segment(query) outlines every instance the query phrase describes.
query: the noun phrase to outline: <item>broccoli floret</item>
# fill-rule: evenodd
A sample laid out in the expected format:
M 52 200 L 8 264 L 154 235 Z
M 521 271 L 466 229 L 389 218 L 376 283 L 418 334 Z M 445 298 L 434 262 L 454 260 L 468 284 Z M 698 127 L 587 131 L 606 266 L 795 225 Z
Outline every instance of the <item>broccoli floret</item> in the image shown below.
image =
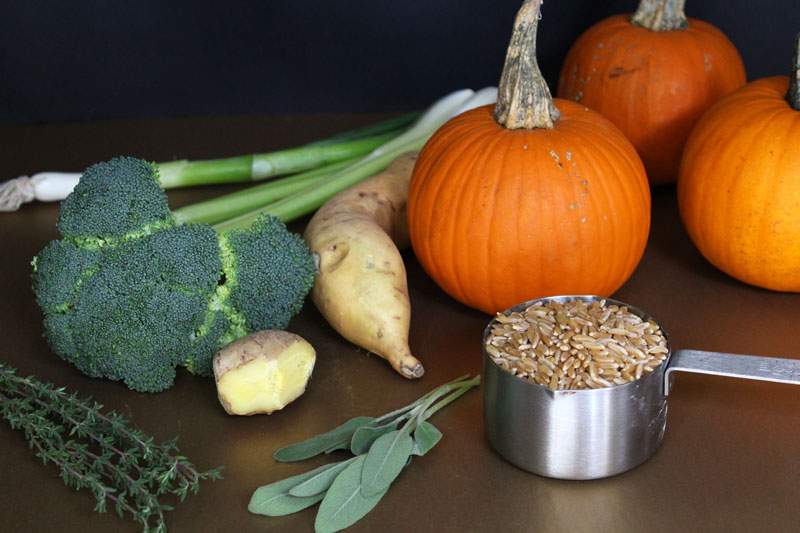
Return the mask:
M 95 164 L 85 171 L 74 189 L 63 202 L 57 226 L 64 238 L 80 240 L 111 240 L 173 224 L 171 213 L 154 164 L 130 157 L 120 157 L 107 162 Z
M 244 315 L 246 328 L 250 331 L 280 329 L 285 329 L 291 317 L 299 312 L 303 304 L 304 296 L 310 291 L 315 277 L 316 269 L 313 259 L 300 236 L 287 231 L 285 225 L 276 218 L 267 216 L 259 218 L 248 230 L 232 230 L 225 241 L 236 261 L 236 283 L 232 286 L 230 298 L 232 305 Z
M 142 238 L 130 239 L 105 251 L 104 260 L 96 273 L 81 284 L 72 313 L 72 335 L 79 354 L 73 361 L 86 374 L 124 381 L 131 388 L 141 391 L 156 391 L 169 387 L 175 378 L 175 366 L 182 363 L 191 348 L 192 335 L 204 319 L 208 300 L 216 288 L 220 270 L 220 263 L 216 235 L 206 224 L 167 228 Z
M 280 220 L 271 216 L 262 216 L 248 230 L 234 230 L 219 235 L 223 280 L 211 300 L 205 324 L 198 332 L 193 354 L 185 364 L 193 372 L 200 375 L 212 375 L 212 358 L 217 349 L 250 332 L 262 330 L 285 329 L 291 318 L 301 310 L 305 297 L 312 287 L 316 272 L 314 260 L 300 236 L 290 232 Z M 212 350 L 206 346 L 210 339 L 216 340 Z
M 64 238 L 47 245 L 33 261 L 33 285 L 38 303 L 44 313 L 44 335 L 54 352 L 89 376 L 123 381 L 130 389 L 152 393 L 172 386 L 178 365 L 202 376 L 211 376 L 213 354 L 226 343 L 257 329 L 284 329 L 292 315 L 298 313 L 314 279 L 314 262 L 303 241 L 275 218 L 262 218 L 252 229 L 219 235 L 207 224 L 178 225 L 166 206 L 166 195 L 158 185 L 157 167 L 134 158 L 120 158 L 88 168 L 74 191 L 62 204 L 58 227 Z
M 80 247 L 69 241 L 57 240 L 47 244 L 34 260 L 34 269 L 36 273 L 34 288 L 39 306 L 47 313 L 63 310 L 71 306 L 75 298 L 75 291 L 80 285 L 83 279 L 90 276 L 97 268 L 102 259 L 102 254 L 97 250 Z

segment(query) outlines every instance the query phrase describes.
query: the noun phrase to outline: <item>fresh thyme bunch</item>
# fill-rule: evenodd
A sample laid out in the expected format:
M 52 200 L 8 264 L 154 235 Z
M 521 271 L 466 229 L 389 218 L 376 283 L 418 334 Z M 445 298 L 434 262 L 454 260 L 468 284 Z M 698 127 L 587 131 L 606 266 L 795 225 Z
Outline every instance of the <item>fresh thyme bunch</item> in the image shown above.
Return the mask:
M 127 420 L 114 412 L 102 413 L 102 405 L 89 398 L 78 398 L 77 393 L 68 393 L 64 388 L 41 382 L 32 377 L 20 378 L 13 369 L 0 362 L 0 412 L 13 428 L 24 432 L 30 446 L 45 463 L 52 462 L 60 468 L 60 475 L 66 484 L 77 489 L 88 488 L 97 500 L 96 511 L 105 513 L 108 501 L 112 503 L 116 511 L 121 517 L 128 513 L 148 531 L 165 532 L 164 512 L 173 509 L 157 499 L 164 494 L 175 494 L 182 501 L 189 492 L 197 493 L 200 479 L 221 479 L 222 467 L 199 473 L 186 457 L 178 455 L 177 437 L 159 445 L 141 431 L 131 428 Z

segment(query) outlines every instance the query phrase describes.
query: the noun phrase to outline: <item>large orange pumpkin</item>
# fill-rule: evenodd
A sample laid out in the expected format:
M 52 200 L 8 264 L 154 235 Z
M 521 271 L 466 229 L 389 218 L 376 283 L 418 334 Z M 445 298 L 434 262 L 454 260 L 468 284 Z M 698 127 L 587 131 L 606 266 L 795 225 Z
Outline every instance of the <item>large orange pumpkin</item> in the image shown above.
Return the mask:
M 678 180 L 678 197 L 681 216 L 692 240 L 703 255 L 714 265 L 731 276 L 747 283 L 772 290 L 800 292 L 800 94 L 799 88 L 800 62 L 796 51 L 792 77 L 778 76 L 752 82 L 723 99 L 703 116 L 687 142 Z M 800 48 L 799 38 L 795 49 Z
M 572 46 L 562 67 L 557 92 L 559 97 L 575 100 L 601 113 L 617 125 L 633 143 L 642 158 L 651 184 L 675 183 L 683 145 L 697 120 L 716 100 L 746 83 L 744 66 L 736 48 L 721 31 L 706 22 L 686 17 L 683 10 L 684 0 L 642 0 L 635 14 L 613 16 L 598 23 L 585 32 Z
M 480 107 L 457 116 L 440 128 L 422 149 L 414 169 L 408 200 L 408 220 L 413 249 L 423 268 L 452 298 L 491 314 L 529 299 L 560 294 L 611 294 L 629 278 L 643 254 L 649 230 L 650 214 L 650 193 L 643 165 L 633 146 L 613 124 L 599 114 L 573 102 L 551 98 L 535 60 L 535 36 L 541 0 L 527 0 L 518 14 L 500 82 L 497 105 Z

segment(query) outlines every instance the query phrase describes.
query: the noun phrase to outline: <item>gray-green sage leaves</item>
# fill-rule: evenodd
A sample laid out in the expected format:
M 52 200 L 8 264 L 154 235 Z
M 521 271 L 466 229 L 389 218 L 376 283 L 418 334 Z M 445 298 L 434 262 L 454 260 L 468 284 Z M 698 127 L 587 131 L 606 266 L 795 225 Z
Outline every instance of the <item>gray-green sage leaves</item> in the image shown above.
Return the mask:
M 351 458 L 322 466 L 314 470 L 260 487 L 253 493 L 248 509 L 253 513 L 271 516 L 279 516 L 301 510 L 321 501 L 315 523 L 315 530 L 319 533 L 335 532 L 350 526 L 367 514 L 380 500 L 405 467 L 410 464 L 412 456 L 423 456 L 441 440 L 443 434 L 426 419 L 480 383 L 480 377 L 463 376 L 429 392 L 411 404 L 379 417 L 356 417 L 332 430 L 299 443 L 287 446 L 277 451 L 274 456 L 277 461 L 296 461 L 339 450 L 348 450 L 353 454 Z

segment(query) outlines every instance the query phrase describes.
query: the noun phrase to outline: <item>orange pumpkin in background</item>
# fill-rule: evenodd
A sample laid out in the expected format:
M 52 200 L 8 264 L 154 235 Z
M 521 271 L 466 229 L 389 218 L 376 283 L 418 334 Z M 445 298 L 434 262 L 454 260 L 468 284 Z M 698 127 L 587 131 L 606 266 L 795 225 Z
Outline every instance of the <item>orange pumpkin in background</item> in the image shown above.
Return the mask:
M 684 16 L 684 0 L 642 0 L 635 14 L 612 16 L 592 26 L 575 42 L 567 55 L 559 77 L 557 95 L 583 104 L 599 112 L 617 125 L 631 141 L 641 156 L 651 184 L 655 185 L 675 182 L 683 146 L 697 120 L 712 104 L 746 82 L 745 69 L 737 49 L 723 33 L 711 24 Z
M 409 190 L 408 217 L 412 246 L 421 265 L 441 288 L 464 304 L 492 314 L 529 299 L 560 294 L 587 294 L 610 295 L 628 279 L 642 257 L 650 227 L 650 193 L 643 165 L 633 146 L 609 120 L 581 105 L 565 100 L 553 100 L 536 64 L 535 39 L 541 0 L 527 0 L 518 14 L 499 87 L 497 106 L 484 106 L 456 116 L 438 130 L 419 153 Z
M 792 75 L 771 77 L 752 82 L 723 99 L 703 116 L 687 142 L 678 178 L 678 198 L 681 217 L 693 242 L 708 261 L 724 272 L 746 283 L 773 290 L 800 292 L 800 79 L 800 36 L 797 37 Z

